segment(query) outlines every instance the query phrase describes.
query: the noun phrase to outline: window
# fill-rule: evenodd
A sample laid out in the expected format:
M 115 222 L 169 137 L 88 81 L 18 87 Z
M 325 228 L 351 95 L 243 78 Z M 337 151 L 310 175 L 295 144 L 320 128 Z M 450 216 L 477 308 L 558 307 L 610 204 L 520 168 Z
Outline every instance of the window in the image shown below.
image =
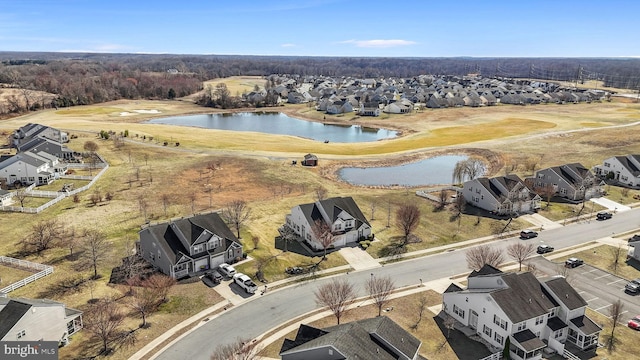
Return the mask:
M 536 318 L 535 324 L 538 325 L 543 323 L 544 321 L 544 315 L 541 315 Z
M 17 339 L 21 339 L 22 337 L 26 336 L 26 332 L 27 331 L 23 330 L 17 333 Z
M 162 258 L 161 257 L 161 253 L 159 249 L 158 249 L 157 253 L 158 255 L 158 259 Z
M 496 315 L 494 315 L 494 324 L 495 324 L 501 327 L 502 329 L 507 330 L 507 324 L 505 320 L 503 320 Z
M 554 334 L 554 338 L 559 338 L 563 336 L 563 329 L 561 329 L 557 331 Z
M 553 308 L 548 315 L 549 319 L 550 318 L 556 315 L 556 310 L 558 309 L 554 308 Z
M 203 244 L 193 245 L 193 254 L 196 254 L 204 251 L 204 247 Z
M 502 336 L 496 332 L 494 335 L 494 340 L 500 344 L 501 345 L 503 345 L 503 340 L 504 340 L 503 336 Z
M 474 189 L 471 187 L 468 188 L 470 192 L 471 191 Z
M 341 230 L 342 225 L 340 224 L 336 224 L 335 229 L 337 230 Z
M 517 331 L 521 331 L 526 329 L 527 327 L 526 322 L 522 322 L 517 325 Z
M 464 319 L 465 315 L 465 311 L 461 309 L 456 305 L 454 304 L 453 308 L 453 312 L 457 315 L 463 319 Z
M 604 166 L 606 167 L 610 167 L 610 163 L 606 162 L 604 162 Z
M 483 325 L 483 333 L 489 337 L 490 339 L 492 335 L 492 330 L 491 328 L 486 326 L 487 325 Z

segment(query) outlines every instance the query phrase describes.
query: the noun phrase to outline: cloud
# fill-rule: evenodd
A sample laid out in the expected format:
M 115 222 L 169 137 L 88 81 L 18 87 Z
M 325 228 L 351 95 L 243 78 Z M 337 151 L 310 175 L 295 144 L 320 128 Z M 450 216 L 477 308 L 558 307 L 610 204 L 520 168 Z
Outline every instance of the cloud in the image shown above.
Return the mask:
M 407 46 L 412 45 L 417 43 L 409 40 L 393 39 L 375 39 L 373 40 L 350 40 L 342 41 L 339 43 L 348 44 L 354 44 L 358 47 L 367 48 L 386 48 L 403 46 Z
M 280 45 L 282 46 L 280 47 L 295 47 L 296 45 L 292 43 L 285 43 Z

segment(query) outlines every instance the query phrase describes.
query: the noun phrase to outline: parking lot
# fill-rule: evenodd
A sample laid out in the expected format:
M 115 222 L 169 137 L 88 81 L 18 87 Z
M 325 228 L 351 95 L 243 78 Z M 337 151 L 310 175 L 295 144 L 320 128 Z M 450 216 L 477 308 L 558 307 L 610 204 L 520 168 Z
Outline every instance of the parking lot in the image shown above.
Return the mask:
M 613 303 L 619 299 L 623 302 L 623 307 L 621 322 L 625 324 L 631 318 L 640 314 L 640 296 L 631 295 L 624 292 L 625 285 L 628 281 L 610 273 L 586 264 L 567 270 L 567 280 L 585 300 L 590 308 L 610 318 L 610 309 Z M 558 274 L 558 267 L 563 265 L 552 262 L 542 257 L 537 257 L 532 260 L 539 270 L 543 271 L 548 275 L 553 275 Z

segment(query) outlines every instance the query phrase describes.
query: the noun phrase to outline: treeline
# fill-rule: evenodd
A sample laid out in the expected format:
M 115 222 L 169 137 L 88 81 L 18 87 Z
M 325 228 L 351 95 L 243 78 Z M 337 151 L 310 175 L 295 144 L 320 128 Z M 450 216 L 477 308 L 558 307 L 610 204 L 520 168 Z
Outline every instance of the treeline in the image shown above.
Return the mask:
M 0 52 L 0 83 L 27 89 L 45 91 L 58 95 L 53 105 L 64 106 L 97 103 L 116 99 L 157 98 L 163 99 L 188 95 L 201 89 L 201 82 L 208 79 L 242 75 L 266 76 L 272 74 L 293 74 L 303 76 L 348 76 L 365 78 L 396 77 L 408 78 L 423 74 L 440 75 L 464 75 L 475 72 L 487 77 L 530 78 L 558 81 L 574 81 L 601 80 L 607 86 L 637 90 L 640 86 L 640 59 L 569 58 L 364 58 L 265 56 L 94 54 L 88 53 L 34 53 Z M 44 105 L 36 101 L 27 101 L 30 110 Z

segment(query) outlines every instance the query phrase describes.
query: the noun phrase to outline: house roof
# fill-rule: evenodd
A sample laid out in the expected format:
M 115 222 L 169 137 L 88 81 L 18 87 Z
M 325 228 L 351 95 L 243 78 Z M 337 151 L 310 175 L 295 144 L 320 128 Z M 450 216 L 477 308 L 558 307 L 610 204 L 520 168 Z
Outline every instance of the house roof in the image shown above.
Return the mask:
M 503 272 L 496 268 L 488 264 L 486 264 L 479 270 L 473 270 L 469 276 L 467 277 L 473 277 L 487 275 L 501 274 Z
M 0 311 L 0 339 L 4 338 L 7 334 L 18 322 L 28 311 L 31 307 L 31 305 L 26 303 L 12 300 L 9 300 L 7 304 Z
M 583 315 L 570 320 L 580 331 L 586 335 L 591 335 L 596 333 L 602 330 L 602 327 L 592 321 L 589 317 Z
M 640 176 L 640 169 L 631 161 L 630 160 L 627 156 L 616 156 L 615 158 L 626 168 L 634 175 L 632 176 Z M 639 155 L 633 155 L 631 157 L 636 157 Z
M 455 292 L 463 291 L 463 289 L 457 285 L 453 283 L 451 283 L 448 287 L 444 292 L 444 293 L 448 293 Z
M 562 303 L 570 310 L 578 309 L 578 308 L 587 306 L 587 303 L 566 280 L 564 277 L 555 277 L 545 281 L 545 283 L 549 288 L 556 296 L 558 301 Z
M 552 331 L 556 331 L 564 328 L 569 326 L 556 316 L 551 318 L 547 320 L 547 325 Z
M 543 315 L 556 306 L 543 291 L 542 285 L 531 272 L 524 273 L 510 273 L 502 276 L 503 281 L 507 284 L 508 288 L 501 289 L 491 292 L 491 296 L 502 310 L 513 323 L 517 323 Z
M 521 348 L 527 352 L 533 351 L 539 349 L 546 347 L 547 345 L 530 330 L 526 328 L 526 330 L 521 331 L 512 335 L 513 339 L 519 344 Z
M 299 330 L 295 340 L 286 340 L 281 349 L 280 355 L 291 354 L 320 347 L 332 347 L 342 354 L 345 359 L 366 359 L 389 360 L 398 359 L 397 350 L 409 358 L 414 358 L 419 349 L 421 342 L 386 316 L 382 316 L 339 325 L 323 329 L 319 329 L 303 325 Z

